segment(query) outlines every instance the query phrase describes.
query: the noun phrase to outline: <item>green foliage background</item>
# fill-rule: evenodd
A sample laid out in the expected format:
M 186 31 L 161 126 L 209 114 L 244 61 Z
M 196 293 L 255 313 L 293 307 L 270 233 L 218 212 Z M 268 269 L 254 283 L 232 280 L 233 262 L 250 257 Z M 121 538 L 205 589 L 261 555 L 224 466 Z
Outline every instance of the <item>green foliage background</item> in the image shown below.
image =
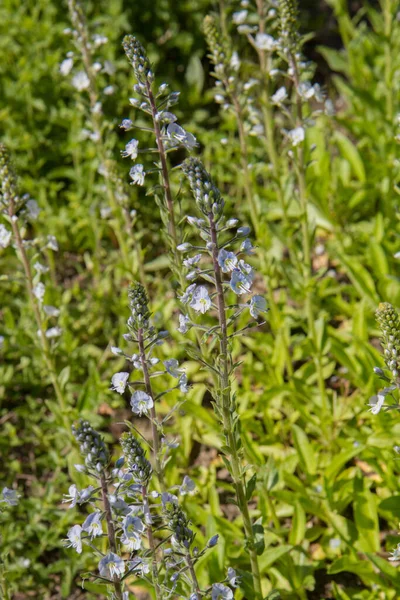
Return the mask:
M 350 15 L 345 1 L 333 0 L 324 4 L 300 3 L 302 32 L 311 32 L 305 51 L 317 62 L 317 76 L 334 100 L 338 112 L 331 121 L 321 117 L 310 130 L 307 145 L 318 144 L 308 182 L 310 210 L 318 225 L 314 248 L 314 267 L 318 277 L 314 302 L 318 308 L 317 330 L 331 406 L 328 418 L 321 413 L 316 386 L 316 376 L 304 332 L 304 317 L 296 282 L 284 252 L 285 236 L 276 202 L 264 174 L 257 179 L 257 197 L 266 244 L 258 250 L 268 271 L 279 313 L 269 313 L 265 328 L 238 341 L 234 352 L 242 362 L 238 389 L 246 451 L 258 470 L 257 492 L 265 528 L 265 552 L 260 559 L 264 573 L 283 598 L 394 599 L 400 596 L 400 574 L 387 560 L 387 553 L 399 540 L 399 468 L 392 451 L 400 436 L 400 422 L 394 411 L 372 417 L 365 406 L 378 385 L 371 369 L 382 364 L 373 313 L 380 300 L 400 306 L 398 270 L 398 208 L 399 152 L 395 119 L 399 109 L 400 32 L 388 40 L 384 16 L 387 3 L 356 3 Z M 62 307 L 61 322 L 64 332 L 57 347 L 57 363 L 72 407 L 101 427 L 110 443 L 115 442 L 129 410 L 108 388 L 117 363 L 106 348 L 120 341 L 127 316 L 127 283 L 113 230 L 106 221 L 97 220 L 98 230 L 92 226 L 94 202 L 101 202 L 103 191 L 96 174 L 96 146 L 82 141 L 80 133 L 84 123 L 78 97 L 58 68 L 71 46 L 63 31 L 69 24 L 65 3 L 47 0 L 2 0 L 0 7 L 0 137 L 11 149 L 21 177 L 21 187 L 39 201 L 42 212 L 34 232 L 56 235 L 61 251 L 49 257 L 52 283 L 47 302 Z M 77 517 L 60 502 L 78 457 L 66 452 L 58 432 L 56 403 L 42 368 L 35 332 L 15 254 L 11 249 L 0 252 L 0 333 L 6 340 L 0 355 L 0 484 L 16 484 L 23 497 L 18 507 L 0 514 L 1 552 L 12 598 L 100 598 L 93 582 L 80 591 L 82 570 L 91 569 L 90 557 L 64 549 L 62 539 Z M 119 43 L 125 33 L 136 33 L 146 46 L 159 78 L 181 93 L 177 117 L 199 139 L 205 160 L 226 196 L 231 213 L 247 219 L 233 122 L 221 117 L 213 101 L 212 82 L 202 26 L 204 16 L 218 7 L 206 0 L 125 2 L 121 0 L 84 2 L 90 23 L 111 40 L 106 49 L 117 68 L 113 83 L 116 89 L 104 108 L 117 133 L 111 140 L 116 160 L 125 142 L 116 125 L 127 115 L 133 79 Z M 217 449 L 216 421 L 203 385 L 197 385 L 173 426 L 182 443 L 168 474 L 171 485 L 188 473 L 194 478 L 200 492 L 185 503 L 201 541 L 218 531 L 222 542 L 199 569 L 203 580 L 223 578 L 227 564 L 246 564 L 240 526 L 225 508 L 230 489 Z M 169 327 L 177 318 L 157 209 L 152 198 L 131 188 L 131 203 L 138 212 L 137 230 L 141 238 L 157 325 Z M 293 358 L 294 380 L 288 382 L 281 340 L 287 338 Z M 172 353 L 184 360 L 179 333 L 173 333 Z M 204 375 L 189 361 L 186 370 L 200 384 Z M 238 10 L 238 3 L 227 3 L 228 11 Z M 231 140 L 227 147 L 220 142 L 224 136 Z M 260 158 L 254 141 L 254 161 Z

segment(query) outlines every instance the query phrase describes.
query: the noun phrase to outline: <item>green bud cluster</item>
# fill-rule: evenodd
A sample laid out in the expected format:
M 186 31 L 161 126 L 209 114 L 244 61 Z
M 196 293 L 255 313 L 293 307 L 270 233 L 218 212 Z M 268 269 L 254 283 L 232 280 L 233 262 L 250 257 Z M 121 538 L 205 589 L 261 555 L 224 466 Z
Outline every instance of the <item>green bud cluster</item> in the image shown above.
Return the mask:
M 381 342 L 384 349 L 384 356 L 387 367 L 392 373 L 393 377 L 397 377 L 400 367 L 400 320 L 398 312 L 394 309 L 392 305 L 388 303 L 381 303 L 376 312 L 376 318 L 381 330 L 382 337 Z
M 185 513 L 179 505 L 171 501 L 166 503 L 164 510 L 165 517 L 167 521 L 168 526 L 173 533 L 175 538 L 178 543 L 182 544 L 187 548 L 189 548 L 194 538 L 194 534 L 189 525 L 190 523 Z
M 146 458 L 144 450 L 139 442 L 132 433 L 124 433 L 120 440 L 126 464 L 135 482 L 145 486 L 150 479 L 152 474 L 152 467 L 150 463 Z
M 280 36 L 283 49 L 292 53 L 297 51 L 299 46 L 298 19 L 298 11 L 297 0 L 279 0 L 279 22 Z
M 129 290 L 130 307 L 132 315 L 128 323 L 131 327 L 136 328 L 146 326 L 150 316 L 150 312 L 148 306 L 148 298 L 144 286 L 138 282 L 134 282 L 131 286 Z
M 211 176 L 206 170 L 200 160 L 196 158 L 189 158 L 184 161 L 182 165 L 182 169 L 189 181 L 191 190 L 200 209 L 206 216 L 212 213 L 218 217 L 222 214 L 224 202 L 220 192 L 213 182 Z
M 222 79 L 228 79 L 230 72 L 230 64 L 231 52 L 228 41 L 223 35 L 221 31 L 218 29 L 216 21 L 214 17 L 210 15 L 205 17 L 203 24 L 203 28 L 206 40 L 210 53 L 210 58 L 215 67 L 215 72 L 218 77 Z
M 17 199 L 17 178 L 14 170 L 12 166 L 10 156 L 8 150 L 4 144 L 0 144 L 0 202 L 4 207 L 8 207 L 11 200 L 16 201 Z
M 127 57 L 133 68 L 138 83 L 143 84 L 152 80 L 151 66 L 144 48 L 140 42 L 132 35 L 126 35 L 123 40 L 123 47 Z
M 93 429 L 89 422 L 81 419 L 77 424 L 72 425 L 72 432 L 80 446 L 80 451 L 85 459 L 85 463 L 88 468 L 100 472 L 109 464 L 109 452 L 101 436 L 97 431 Z

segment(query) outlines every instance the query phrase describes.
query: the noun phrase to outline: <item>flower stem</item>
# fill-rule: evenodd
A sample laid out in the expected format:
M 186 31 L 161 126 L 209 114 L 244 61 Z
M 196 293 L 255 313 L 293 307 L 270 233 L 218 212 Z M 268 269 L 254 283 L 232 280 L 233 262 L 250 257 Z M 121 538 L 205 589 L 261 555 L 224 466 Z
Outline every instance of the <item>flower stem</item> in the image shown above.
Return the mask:
M 30 263 L 24 246 L 19 227 L 18 220 L 15 214 L 15 204 L 12 198 L 9 205 L 9 215 L 15 241 L 18 251 L 20 259 L 24 269 L 26 286 L 31 307 L 38 328 L 45 364 L 61 410 L 63 422 L 66 429 L 69 432 L 70 425 L 65 413 L 67 412 L 67 403 L 58 380 L 58 377 L 48 340 L 46 337 L 45 329 L 37 300 L 34 294 L 33 278 Z
M 216 226 L 213 214 L 211 211 L 208 215 L 211 235 L 213 265 L 215 276 L 215 284 L 217 296 L 218 317 L 220 329 L 220 360 L 221 364 L 220 377 L 220 408 L 222 413 L 223 425 L 230 456 L 231 471 L 237 498 L 238 506 L 241 512 L 250 559 L 254 588 L 257 599 L 262 597 L 261 582 L 257 553 L 255 547 L 255 540 L 246 496 L 244 475 L 242 471 L 238 443 L 233 416 L 234 408 L 232 404 L 230 376 L 231 363 L 229 350 L 225 302 L 221 271 L 218 261 L 218 243 Z
M 164 475 L 160 459 L 160 441 L 156 409 L 154 403 L 150 410 L 153 446 L 152 445 L 153 450 L 154 462 L 161 489 L 165 491 Z M 140 358 L 144 379 L 146 392 L 154 401 L 154 397 L 146 358 L 143 335 L 143 328 L 139 328 L 137 334 L 138 345 Z
M 117 554 L 117 550 L 115 532 L 114 524 L 110 505 L 108 497 L 108 491 L 106 477 L 104 471 L 100 475 L 101 492 L 105 515 L 107 528 L 107 532 L 110 548 L 113 553 Z M 113 581 L 116 597 L 119 600 L 123 600 L 121 584 L 117 576 L 114 576 Z
M 156 547 L 151 524 L 150 523 L 150 518 L 146 528 L 149 547 L 151 552 L 152 571 L 153 583 L 157 600 L 159 600 L 162 598 L 158 575 L 158 571 L 156 551 Z M 142 492 L 144 508 L 144 515 L 150 517 L 150 511 L 148 503 L 147 490 L 147 486 L 142 486 Z
M 199 585 L 194 566 L 192 558 L 189 549 L 187 549 L 186 553 L 185 558 L 189 571 L 192 582 L 193 588 L 196 595 L 196 600 L 200 600 L 203 596 Z

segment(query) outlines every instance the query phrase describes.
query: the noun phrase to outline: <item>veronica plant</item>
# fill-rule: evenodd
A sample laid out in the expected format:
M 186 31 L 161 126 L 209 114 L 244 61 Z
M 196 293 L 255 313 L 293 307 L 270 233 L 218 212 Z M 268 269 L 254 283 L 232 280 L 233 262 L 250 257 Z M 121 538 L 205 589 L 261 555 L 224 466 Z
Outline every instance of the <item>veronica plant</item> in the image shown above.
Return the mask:
M 137 163 L 129 170 L 132 183 L 143 187 L 146 175 L 153 173 L 159 173 L 162 195 L 162 200 L 158 197 L 159 186 L 151 188 L 160 209 L 162 219 L 168 230 L 168 239 L 173 258 L 172 267 L 176 275 L 180 277 L 179 258 L 177 251 L 180 239 L 177 227 L 176 202 L 173 195 L 170 178 L 170 169 L 168 161 L 168 153 L 183 148 L 190 151 L 197 145 L 195 137 L 190 133 L 184 130 L 177 122 L 177 118 L 169 109 L 177 103 L 179 98 L 179 92 L 170 92 L 166 83 L 157 86 L 154 79 L 154 74 L 145 50 L 139 41 L 133 35 L 127 35 L 122 42 L 127 57 L 133 69 L 137 82 L 133 89 L 140 98 L 130 98 L 130 104 L 150 117 L 151 127 L 140 126 L 133 123 L 131 119 L 124 119 L 121 124 L 122 128 L 128 131 L 134 129 L 150 133 L 155 141 L 155 147 L 145 148 L 140 148 L 138 139 L 133 138 L 128 142 L 122 155 L 136 161 L 139 154 L 158 154 L 158 161 L 155 167 Z
M 195 534 L 186 515 L 173 491 L 158 492 L 154 487 L 152 466 L 138 437 L 132 431 L 122 434 L 121 441 L 122 454 L 112 469 L 109 451 L 102 438 L 87 421 L 81 421 L 73 427 L 73 432 L 85 461 L 85 465 L 77 465 L 77 469 L 91 478 L 94 484 L 80 491 L 72 484 L 65 499 L 71 506 L 87 504 L 93 509 L 81 525 L 77 524 L 69 529 L 65 543 L 81 554 L 84 545 L 88 545 L 98 558 L 98 574 L 89 573 L 110 588 L 110 598 L 121 600 L 130 600 L 130 582 L 144 580 L 153 587 L 157 600 L 173 598 L 187 598 L 189 592 L 191 600 L 199 600 L 203 598 L 233 598 L 232 590 L 222 582 L 202 590 L 198 581 L 195 568 L 196 564 L 218 541 L 218 536 L 213 536 L 202 550 L 194 545 Z M 194 483 L 186 476 L 182 484 L 178 488 L 178 492 L 182 497 L 194 490 Z M 231 568 L 226 579 L 231 585 L 236 586 L 236 574 Z M 100 543 L 103 537 L 106 541 L 106 548 Z M 136 414 L 136 402 L 132 410 Z
M 69 425 L 67 417 L 68 403 L 61 386 L 54 356 L 55 345 L 58 337 L 62 334 L 62 330 L 57 323 L 60 311 L 57 307 L 45 304 L 46 286 L 43 280 L 50 268 L 39 260 L 44 257 L 47 250 L 58 251 L 57 239 L 51 234 L 44 239 L 40 237 L 32 239 L 26 238 L 30 223 L 39 217 L 40 209 L 35 200 L 31 199 L 28 194 L 20 195 L 16 175 L 12 165 L 8 151 L 4 145 L 0 143 L 0 205 L 1 213 L 8 222 L 9 227 L 0 223 L 0 248 L 6 248 L 10 243 L 14 247 L 18 258 L 23 268 L 25 284 L 33 317 L 35 321 L 41 350 L 41 355 L 52 384 L 59 405 L 57 410 L 61 411 L 62 421 L 69 431 Z
M 188 179 L 200 216 L 189 216 L 188 221 L 197 232 L 198 238 L 194 243 L 186 242 L 180 250 L 195 255 L 187 258 L 184 263 L 190 274 L 189 278 L 192 282 L 181 297 L 183 304 L 190 307 L 199 315 L 216 312 L 216 323 L 210 325 L 204 322 L 193 321 L 184 313 L 180 319 L 180 331 L 185 332 L 189 327 L 200 328 L 203 333 L 203 344 L 207 338 L 213 352 L 208 363 L 203 362 L 212 375 L 214 384 L 211 388 L 215 410 L 223 428 L 224 442 L 222 449 L 224 462 L 232 477 L 236 495 L 237 504 L 243 519 L 243 524 L 251 565 L 255 598 L 261 598 L 261 579 L 257 555 L 262 545 L 257 546 L 255 531 L 262 528 L 261 524 L 253 524 L 248 505 L 255 477 L 250 485 L 246 475 L 249 465 L 245 465 L 240 429 L 240 419 L 233 384 L 237 367 L 232 356 L 231 341 L 244 330 L 237 328 L 237 320 L 246 310 L 254 320 L 243 328 L 257 327 L 260 314 L 266 310 L 266 300 L 261 296 L 256 295 L 246 302 L 236 300 L 232 303 L 229 298 L 234 294 L 240 298 L 250 295 L 255 275 L 252 267 L 246 262 L 245 257 L 252 254 L 252 245 L 247 236 L 251 230 L 247 227 L 238 227 L 237 219 L 227 220 L 224 214 L 224 200 L 199 159 L 187 159 L 181 167 Z
M 186 373 L 180 367 L 176 359 L 169 359 L 163 362 L 164 369 L 160 370 L 159 365 L 160 361 L 154 354 L 154 350 L 163 343 L 168 335 L 168 331 L 157 331 L 150 321 L 151 314 L 148 305 L 148 299 L 144 287 L 139 283 L 134 283 L 131 287 L 129 292 L 131 315 L 127 323 L 129 332 L 123 336 L 127 341 L 136 344 L 136 353 L 128 354 L 121 349 L 113 346 L 112 351 L 116 356 L 125 356 L 130 365 L 130 370 L 138 371 L 140 378 L 130 382 L 130 372 L 126 371 L 115 373 L 112 378 L 112 389 L 120 394 L 124 394 L 126 388 L 131 391 L 130 405 L 134 414 L 140 417 L 144 416 L 150 419 L 152 434 L 152 442 L 151 446 L 156 473 L 162 490 L 165 490 L 164 468 L 169 448 L 164 438 L 163 427 L 181 405 L 188 390 Z M 161 421 L 157 415 L 156 404 L 164 395 L 176 389 L 184 396 Z M 153 389 L 153 379 L 167 376 L 173 378 L 178 382 L 157 394 Z
M 376 312 L 376 318 L 381 331 L 381 342 L 383 349 L 386 368 L 375 367 L 374 371 L 385 384 L 385 387 L 369 400 L 370 409 L 373 414 L 378 414 L 382 408 L 388 410 L 400 408 L 398 394 L 400 387 L 399 372 L 400 374 L 400 319 L 398 313 L 392 305 L 388 303 L 381 303 Z M 387 399 L 392 399 L 392 404 L 385 404 Z
M 108 42 L 107 37 L 97 33 L 91 36 L 82 6 L 78 0 L 68 0 L 69 11 L 73 29 L 67 29 L 66 33 L 71 34 L 77 53 L 69 52 L 60 66 L 60 73 L 65 76 L 71 76 L 71 84 L 81 95 L 84 111 L 88 119 L 87 126 L 82 132 L 82 136 L 92 141 L 96 146 L 96 151 L 99 158 L 98 172 L 104 177 L 106 194 L 108 201 L 109 209 L 101 209 L 101 215 L 106 217 L 110 211 L 113 218 L 112 222 L 119 245 L 124 265 L 129 273 L 135 272 L 139 274 L 140 278 L 144 281 L 142 254 L 137 234 L 134 230 L 136 211 L 130 209 L 130 199 L 127 187 L 118 173 L 118 167 L 116 161 L 111 158 L 110 145 L 114 137 L 110 133 L 110 125 L 103 114 L 103 101 L 116 92 L 114 86 L 106 79 L 111 79 L 115 72 L 115 64 L 99 55 L 101 47 Z M 132 258 L 130 243 L 136 256 Z
M 11 595 L 7 580 L 7 555 L 0 551 L 0 592 L 4 600 L 11 600 Z M 4 487 L 0 495 L 0 520 L 1 518 L 1 513 L 6 510 L 7 507 L 13 507 L 18 505 L 20 496 L 16 490 Z M 2 533 L 0 528 L 0 544 L 3 544 L 2 539 Z

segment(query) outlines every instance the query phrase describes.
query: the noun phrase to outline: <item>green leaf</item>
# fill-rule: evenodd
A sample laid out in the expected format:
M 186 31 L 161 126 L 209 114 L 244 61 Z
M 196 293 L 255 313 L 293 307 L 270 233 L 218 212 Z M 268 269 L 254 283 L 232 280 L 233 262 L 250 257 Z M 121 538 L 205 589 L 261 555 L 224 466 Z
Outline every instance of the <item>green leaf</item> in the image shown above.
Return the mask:
M 351 166 L 353 173 L 358 179 L 361 183 L 365 183 L 366 177 L 365 168 L 361 156 L 358 151 L 356 147 L 342 132 L 336 131 L 334 135 L 335 140 L 343 157 L 346 158 Z
M 310 443 L 306 434 L 303 429 L 298 426 L 294 424 L 292 427 L 292 431 L 294 442 L 295 447 L 297 451 L 299 457 L 300 463 L 304 470 L 310 475 L 315 475 L 317 468 L 317 462 L 315 454 L 313 448 Z
M 296 502 L 294 509 L 294 512 L 290 530 L 289 539 L 289 543 L 293 545 L 299 545 L 304 540 L 306 529 L 306 515 L 304 510 L 300 503 Z
M 376 498 L 372 495 L 367 486 L 365 478 L 359 477 L 354 480 L 354 495 L 353 508 L 355 524 L 356 524 L 359 536 L 357 545 L 361 551 L 368 552 L 378 552 L 380 549 L 379 526 L 376 504 Z

